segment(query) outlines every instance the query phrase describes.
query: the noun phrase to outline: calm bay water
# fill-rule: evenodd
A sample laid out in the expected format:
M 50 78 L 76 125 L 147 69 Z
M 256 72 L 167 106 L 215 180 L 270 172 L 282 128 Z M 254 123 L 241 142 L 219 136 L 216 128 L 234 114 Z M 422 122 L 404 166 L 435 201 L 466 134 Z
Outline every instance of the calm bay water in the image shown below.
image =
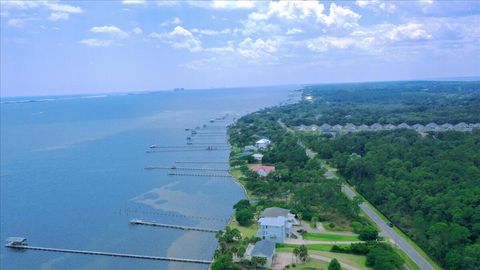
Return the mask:
M 244 196 L 242 189 L 230 179 L 221 178 L 169 176 L 163 170 L 144 170 L 145 165 L 171 166 L 177 160 L 198 160 L 227 161 L 229 151 L 212 151 L 145 153 L 150 144 L 165 145 L 185 145 L 187 133 L 184 129 L 200 126 L 212 119 L 227 114 L 236 117 L 263 107 L 275 105 L 284 100 L 294 87 L 281 87 L 165 92 L 80 98 L 57 97 L 52 101 L 1 105 L 0 222 L 0 241 L 12 235 L 27 237 L 30 245 L 200 259 L 211 259 L 216 247 L 216 239 L 212 233 L 191 232 L 153 227 L 130 225 L 128 221 L 134 218 L 165 223 L 222 229 L 233 211 L 232 205 Z M 32 251 L 13 251 L 2 246 L 0 252 L 0 269 L 208 269 L 205 265 L 166 262 Z M 213 167 L 213 165 L 200 164 L 194 166 Z M 218 168 L 228 167 L 219 163 Z

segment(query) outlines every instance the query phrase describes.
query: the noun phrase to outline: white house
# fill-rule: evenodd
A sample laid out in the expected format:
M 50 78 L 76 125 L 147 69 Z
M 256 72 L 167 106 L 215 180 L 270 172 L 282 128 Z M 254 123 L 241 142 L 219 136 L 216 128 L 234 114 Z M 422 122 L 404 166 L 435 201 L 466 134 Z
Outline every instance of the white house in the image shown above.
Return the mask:
M 263 148 L 263 149 L 268 147 L 271 143 L 272 142 L 268 139 L 264 138 L 259 140 L 256 142 L 256 147 L 259 148 Z
M 266 262 L 265 267 L 270 267 L 272 266 L 272 262 L 275 255 L 275 243 L 267 240 L 262 240 L 257 242 L 253 245 L 254 244 L 249 244 L 245 252 L 244 258 L 250 260 L 254 257 L 261 257 L 266 258 Z
M 300 223 L 295 219 L 295 215 L 291 214 L 289 210 L 281 208 L 275 207 L 267 208 L 260 214 L 259 225 L 260 231 L 259 229 L 258 235 L 260 238 L 272 241 L 277 243 L 281 243 L 290 235 L 291 229 L 293 225 L 297 225 Z
M 253 153 L 253 158 L 257 161 L 262 161 L 263 155 L 264 154 L 256 153 L 254 155 Z

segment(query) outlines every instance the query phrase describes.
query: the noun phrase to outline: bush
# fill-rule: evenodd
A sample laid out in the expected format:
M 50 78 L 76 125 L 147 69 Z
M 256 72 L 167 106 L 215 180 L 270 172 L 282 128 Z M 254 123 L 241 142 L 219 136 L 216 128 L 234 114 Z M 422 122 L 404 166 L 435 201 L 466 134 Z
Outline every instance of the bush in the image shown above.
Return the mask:
M 341 266 L 337 259 L 335 258 L 329 263 L 328 270 L 341 270 Z
M 243 226 L 247 226 L 251 225 L 253 217 L 254 217 L 253 211 L 248 208 L 243 208 L 241 209 L 236 211 L 235 217 L 239 224 L 239 225 Z
M 368 241 L 377 240 L 378 236 L 378 230 L 375 228 L 371 226 L 366 226 L 368 227 L 363 228 L 359 235 L 359 239 L 364 241 Z

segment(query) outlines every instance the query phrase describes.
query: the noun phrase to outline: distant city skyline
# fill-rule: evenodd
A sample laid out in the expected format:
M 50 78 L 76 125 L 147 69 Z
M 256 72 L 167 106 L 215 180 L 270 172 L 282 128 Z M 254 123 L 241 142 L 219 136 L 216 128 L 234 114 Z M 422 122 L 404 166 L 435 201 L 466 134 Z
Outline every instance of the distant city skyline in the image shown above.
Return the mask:
M 269 2 L 241 1 L 148 1 L 136 0 L 114 1 L 11 1 L 0 1 L 1 40 L 0 77 L 1 96 L 34 96 L 167 90 L 179 87 L 200 89 L 204 88 L 239 87 L 275 85 L 425 79 L 480 76 L 480 1 L 436 1 L 430 0 L 408 1 L 291 1 Z

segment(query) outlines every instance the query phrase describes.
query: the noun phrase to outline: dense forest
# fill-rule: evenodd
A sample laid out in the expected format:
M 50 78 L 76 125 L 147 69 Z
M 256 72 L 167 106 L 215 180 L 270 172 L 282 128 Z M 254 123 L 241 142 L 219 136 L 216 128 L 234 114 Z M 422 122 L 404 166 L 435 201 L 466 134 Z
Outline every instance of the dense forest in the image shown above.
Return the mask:
M 358 125 L 365 124 L 370 125 L 376 122 L 383 124 L 399 124 L 403 122 L 410 124 L 418 123 L 423 124 L 434 122 L 438 124 L 449 123 L 455 124 L 460 122 L 475 123 L 480 123 L 480 90 L 479 82 L 442 82 L 410 81 L 403 82 L 365 83 L 309 86 L 304 89 L 304 97 L 309 97 L 298 103 L 272 109 L 288 126 L 308 125 L 315 124 L 319 125 L 326 123 L 333 125 L 351 123 Z
M 370 132 L 344 135 L 333 139 L 316 135 L 305 135 L 303 138 L 307 145 L 319 153 L 322 158 L 327 159 L 338 168 L 341 174 L 398 226 L 406 232 L 423 248 L 448 269 L 478 269 L 480 262 L 480 147 L 480 131 L 469 133 L 450 132 L 433 134 L 423 137 L 411 130 L 396 130 L 398 131 Z
M 260 199 L 260 204 L 266 207 L 275 205 L 289 208 L 309 221 L 313 216 L 321 220 L 329 220 L 340 225 L 350 226 L 351 220 L 358 220 L 365 222 L 358 217 L 359 207 L 341 192 L 341 186 L 339 180 L 331 180 L 327 181 L 323 175 L 325 171 L 319 159 L 308 159 L 305 153 L 305 149 L 297 144 L 298 138 L 288 132 L 278 123 L 276 118 L 270 115 L 269 110 L 264 110 L 240 118 L 229 130 L 230 143 L 239 151 L 233 151 L 231 155 L 235 157 L 244 146 L 254 144 L 259 138 L 268 137 L 272 141 L 272 145 L 267 151 L 263 151 L 264 156 L 261 163 L 275 165 L 276 171 L 265 177 L 259 176 L 247 168 L 247 158 L 233 159 L 230 163 L 239 165 L 242 172 L 245 176 L 246 187 L 254 195 Z
M 455 124 L 461 122 L 480 123 L 480 82 L 438 82 L 415 81 L 405 82 L 346 84 L 308 86 L 303 89 L 303 98 L 298 103 L 270 108 L 242 117 L 229 131 L 231 143 L 237 147 L 243 147 L 262 137 L 271 138 L 274 146 L 264 155 L 264 163 L 276 164 L 278 170 L 273 174 L 261 179 L 242 167 L 248 177 L 246 186 L 266 204 L 276 204 L 281 203 L 308 218 L 318 215 L 325 220 L 339 215 L 354 221 L 358 216 L 358 209 L 340 193 L 340 180 L 325 181 L 320 163 L 322 159 L 338 168 L 341 175 L 389 218 L 396 225 L 403 230 L 446 269 L 480 269 L 480 131 L 465 133 L 451 131 L 442 133 L 419 134 L 412 130 L 403 129 L 377 132 L 362 132 L 333 137 L 316 133 L 305 133 L 294 136 L 279 125 L 280 121 L 291 127 L 303 124 L 354 124 L 391 123 L 426 124 L 431 122 Z M 319 153 L 317 158 L 309 160 L 296 142 L 298 138 L 310 148 Z

